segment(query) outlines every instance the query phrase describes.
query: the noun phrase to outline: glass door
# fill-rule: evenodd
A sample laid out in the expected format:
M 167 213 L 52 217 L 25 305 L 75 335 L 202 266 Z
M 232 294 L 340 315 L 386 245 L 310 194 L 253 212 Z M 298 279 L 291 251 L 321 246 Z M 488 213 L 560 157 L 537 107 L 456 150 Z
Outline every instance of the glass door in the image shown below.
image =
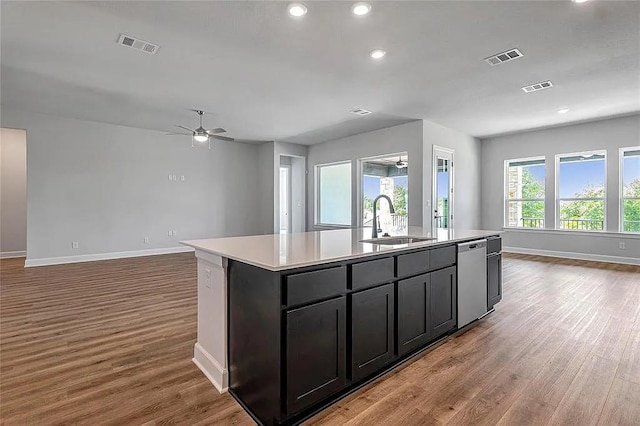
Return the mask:
M 434 145 L 433 154 L 433 180 L 434 184 L 433 193 L 433 221 L 432 223 L 435 235 L 440 235 L 449 231 L 453 226 L 453 151 L 445 148 L 438 147 Z

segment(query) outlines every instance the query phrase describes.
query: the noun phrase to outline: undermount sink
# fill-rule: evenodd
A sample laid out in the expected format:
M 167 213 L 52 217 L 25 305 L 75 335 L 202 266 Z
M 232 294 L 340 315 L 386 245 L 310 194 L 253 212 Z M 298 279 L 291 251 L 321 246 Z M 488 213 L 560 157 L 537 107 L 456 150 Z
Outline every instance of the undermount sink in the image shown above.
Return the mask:
M 365 240 L 361 240 L 361 242 L 382 245 L 391 245 L 408 244 L 435 240 L 437 238 L 427 237 L 401 236 L 396 236 L 394 237 L 388 237 L 374 238 Z

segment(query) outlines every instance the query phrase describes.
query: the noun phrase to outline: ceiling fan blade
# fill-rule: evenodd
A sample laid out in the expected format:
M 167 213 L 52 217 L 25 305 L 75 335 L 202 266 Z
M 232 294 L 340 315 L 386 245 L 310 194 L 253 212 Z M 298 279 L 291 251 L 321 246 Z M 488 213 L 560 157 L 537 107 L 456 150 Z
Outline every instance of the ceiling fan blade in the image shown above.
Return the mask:
M 211 138 L 213 138 L 226 141 L 233 141 L 236 139 L 229 137 L 222 136 L 216 135 L 211 135 Z
M 179 125 L 175 125 L 178 127 L 188 131 L 192 133 L 193 134 L 194 132 L 195 131 L 184 126 Z
M 222 133 L 224 133 L 227 131 L 223 128 L 216 128 L 214 129 L 206 130 L 207 133 L 211 135 Z
M 164 135 L 177 135 L 192 136 L 192 133 L 167 133 Z

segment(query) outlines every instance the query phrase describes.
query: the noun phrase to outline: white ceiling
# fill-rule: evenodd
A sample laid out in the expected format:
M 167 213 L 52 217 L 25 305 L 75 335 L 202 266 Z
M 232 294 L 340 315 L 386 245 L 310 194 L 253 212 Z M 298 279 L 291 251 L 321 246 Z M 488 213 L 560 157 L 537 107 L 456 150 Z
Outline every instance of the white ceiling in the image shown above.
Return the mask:
M 351 2 L 307 2 L 309 13 L 301 20 L 287 16 L 287 2 L 201 2 L 189 1 L 93 2 L 1 2 L 1 103 L 8 107 L 138 127 L 171 131 L 173 124 L 196 125 L 196 116 L 185 109 L 197 107 L 213 113 L 205 117 L 206 127 L 224 126 L 233 137 L 309 144 L 423 118 L 480 137 L 640 111 L 640 2 L 593 0 L 582 5 L 566 1 L 458 1 L 374 2 L 371 15 L 357 18 L 350 13 Z M 162 45 L 157 55 L 150 55 L 116 44 L 120 32 Z M 494 67 L 487 65 L 482 58 L 516 47 L 525 57 Z M 555 88 L 525 95 L 520 87 L 550 78 Z M 388 51 L 381 62 L 370 59 L 369 50 L 380 47 Z M 347 113 L 356 106 L 375 113 L 362 117 Z M 569 106 L 569 114 L 560 115 L 555 111 Z

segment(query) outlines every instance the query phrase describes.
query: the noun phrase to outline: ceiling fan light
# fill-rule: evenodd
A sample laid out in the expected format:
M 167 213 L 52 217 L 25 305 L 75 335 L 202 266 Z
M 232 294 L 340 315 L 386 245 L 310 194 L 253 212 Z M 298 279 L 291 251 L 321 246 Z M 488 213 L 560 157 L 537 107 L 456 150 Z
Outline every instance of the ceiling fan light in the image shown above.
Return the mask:
M 194 134 L 194 136 L 193 137 L 196 142 L 202 143 L 208 141 L 209 137 L 208 135 L 202 134 Z

